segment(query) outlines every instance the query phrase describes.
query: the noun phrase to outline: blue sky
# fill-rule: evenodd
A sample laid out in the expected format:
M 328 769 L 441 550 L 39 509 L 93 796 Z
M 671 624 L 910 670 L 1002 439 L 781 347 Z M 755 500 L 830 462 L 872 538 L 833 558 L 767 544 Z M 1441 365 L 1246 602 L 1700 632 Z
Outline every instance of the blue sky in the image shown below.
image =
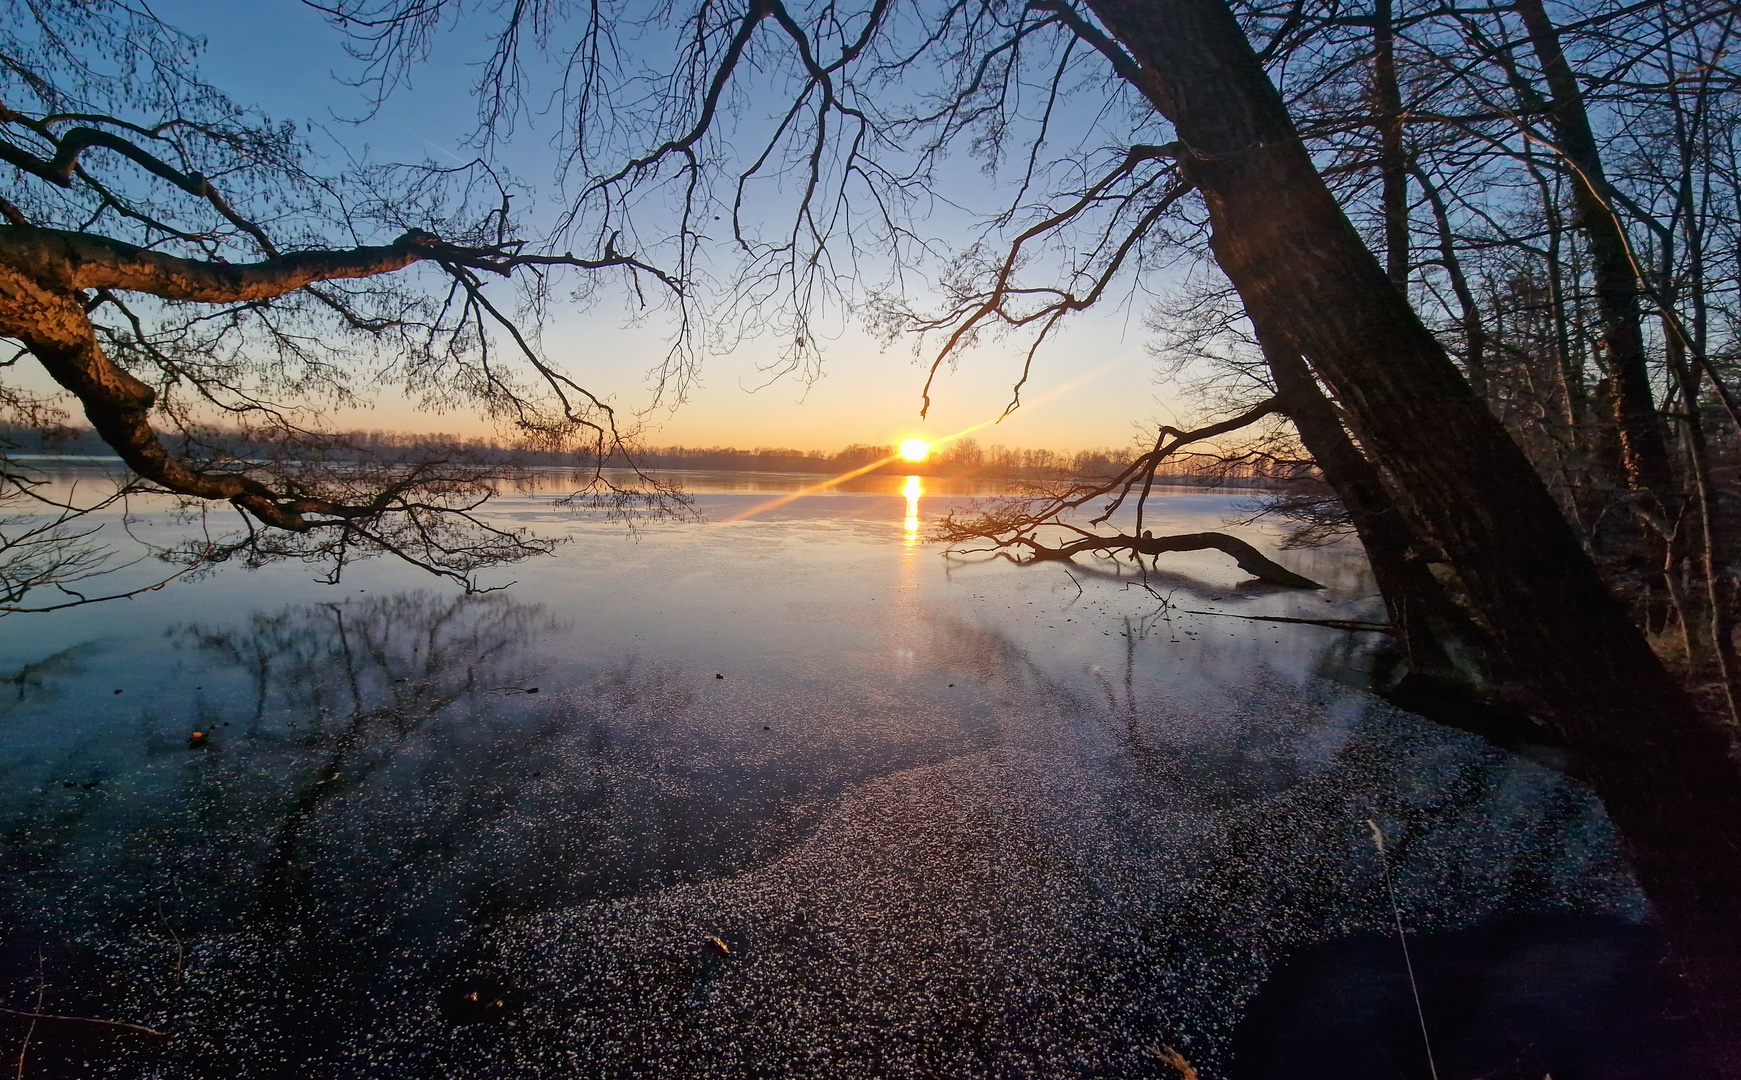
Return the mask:
M 832 449 L 850 442 L 891 442 L 910 435 L 935 436 L 981 423 L 1001 412 L 1021 364 L 1016 351 L 992 343 L 965 356 L 957 370 L 940 377 L 929 421 L 917 418 L 925 370 L 904 345 L 885 349 L 849 323 L 828 346 L 822 379 L 810 387 L 788 377 L 767 386 L 760 369 L 774 357 L 773 344 L 753 339 L 730 355 L 710 358 L 694 393 L 683 407 L 650 415 L 650 442 Z M 280 117 L 321 125 L 334 139 L 384 160 L 472 156 L 462 144 L 474 117 L 468 49 L 479 48 L 477 32 L 444 35 L 428 63 L 374 115 L 360 125 L 345 122 L 364 111 L 359 92 L 342 81 L 357 70 L 333 29 L 297 0 L 163 0 L 153 9 L 167 21 L 208 40 L 202 69 L 234 98 Z M 977 435 L 982 442 L 1063 449 L 1126 444 L 1144 420 L 1175 418 L 1152 379 L 1140 311 L 1114 303 L 1090 314 L 1045 347 L 1036 362 L 1024 399 L 1036 400 L 1092 371 L 1097 375 Z M 647 401 L 646 373 L 664 354 L 666 329 L 660 325 L 625 326 L 623 305 L 607 298 L 584 311 L 560 311 L 544 334 L 548 349 L 579 381 L 633 412 Z M 336 418 L 342 426 L 485 434 L 488 426 L 465 414 L 431 415 L 389 396 L 369 410 Z M 507 149 L 508 165 L 536 186 L 545 183 L 554 163 L 548 122 L 535 117 Z

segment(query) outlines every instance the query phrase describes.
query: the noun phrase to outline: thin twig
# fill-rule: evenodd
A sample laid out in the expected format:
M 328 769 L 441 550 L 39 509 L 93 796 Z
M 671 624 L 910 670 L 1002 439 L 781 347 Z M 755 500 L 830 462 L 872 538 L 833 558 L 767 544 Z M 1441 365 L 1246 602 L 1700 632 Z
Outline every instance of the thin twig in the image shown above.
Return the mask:
M 1068 570 L 1064 570 L 1066 575 L 1076 587 L 1079 599 L 1083 594 L 1083 590 L 1079 581 Z
M 24 1080 L 28 1048 L 36 1027 L 43 1002 L 46 988 L 46 984 L 43 972 L 43 955 L 39 949 L 38 960 L 38 989 L 35 1008 L 38 1013 L 33 1013 L 22 1043 L 17 1061 L 16 1075 L 19 1080 Z
M 1183 1080 L 1199 1080 L 1199 1075 L 1186 1058 L 1178 1051 L 1172 1047 L 1163 1045 L 1158 1049 L 1151 1047 L 1145 1048 L 1150 1054 L 1160 1058 L 1179 1072 Z
M 1389 624 L 1355 620 L 1299 618 L 1295 617 L 1252 615 L 1228 612 L 1207 611 L 1190 609 L 1175 609 L 1181 613 L 1237 618 L 1252 621 L 1262 621 L 1322 626 L 1354 632 L 1394 633 L 1394 628 Z
M 1368 819 L 1366 823 L 1370 829 L 1378 853 L 1388 898 L 1402 951 L 1406 970 L 1413 997 L 1432 1080 L 1439 1080 L 1429 1038 L 1420 995 L 1407 945 L 1399 906 L 1397 902 L 1382 831 L 1373 819 Z
M 184 951 L 182 942 L 165 916 L 160 898 L 156 903 L 157 913 L 161 924 L 170 937 L 174 945 L 176 953 L 175 973 L 177 986 L 180 986 L 184 979 Z
M 42 1013 L 0 1008 L 0 1015 L 28 1018 L 32 1021 L 30 1031 L 34 1030 L 36 1022 L 44 1020 L 62 1022 L 82 1023 L 122 1029 L 161 1038 L 168 1038 L 169 1034 L 146 1026 L 124 1022 L 95 1018 Z M 24 1056 L 21 1049 L 18 1076 L 23 1077 Z M 30 1039 L 27 1032 L 26 1043 Z
M 75 600 L 39 607 L 28 607 L 12 604 L 0 604 L 0 617 L 9 614 L 37 614 L 58 611 L 69 608 L 121 599 L 129 599 L 162 589 L 187 574 L 203 566 L 212 553 L 213 545 L 208 545 L 206 550 L 194 561 L 167 577 L 154 583 L 123 592 L 93 598 L 84 596 L 64 587 L 61 591 L 77 596 Z

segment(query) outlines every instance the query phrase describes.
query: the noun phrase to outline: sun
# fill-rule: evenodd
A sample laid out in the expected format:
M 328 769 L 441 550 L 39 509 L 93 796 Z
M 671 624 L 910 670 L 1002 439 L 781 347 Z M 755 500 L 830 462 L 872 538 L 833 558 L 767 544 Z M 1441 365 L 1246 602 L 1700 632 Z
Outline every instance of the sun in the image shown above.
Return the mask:
M 930 450 L 930 444 L 918 438 L 910 438 L 902 442 L 899 447 L 900 456 L 908 461 L 917 462 L 925 460 Z

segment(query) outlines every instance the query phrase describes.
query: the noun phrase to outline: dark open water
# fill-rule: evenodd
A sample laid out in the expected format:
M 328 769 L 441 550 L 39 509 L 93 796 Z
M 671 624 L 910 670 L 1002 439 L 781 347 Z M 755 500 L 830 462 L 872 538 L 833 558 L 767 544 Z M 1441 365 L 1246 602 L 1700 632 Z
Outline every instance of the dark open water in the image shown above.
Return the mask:
M 1169 557 L 1151 592 L 1081 572 L 949 563 L 915 536 L 899 480 L 797 501 L 735 524 L 719 524 L 809 479 L 690 476 L 711 525 L 654 525 L 636 539 L 516 495 L 496 513 L 575 537 L 557 558 L 514 568 L 512 590 L 468 599 L 397 566 L 371 563 L 329 588 L 297 566 L 226 572 L 131 601 L 0 624 L 0 1006 L 148 1025 L 164 1037 L 47 1020 L 33 1029 L 24 1075 L 158 1077 L 1171 1077 L 1170 1046 L 1209 1078 L 1427 1077 L 1427 1063 L 1393 919 L 1406 926 L 1441 1079 L 1470 1080 L 1532 1055 L 1558 1080 L 1674 1075 L 1676 1034 L 1643 904 L 1593 798 L 1547 766 L 1393 709 L 1360 689 L 1368 641 L 1329 629 L 1181 612 L 1370 617 L 1377 609 L 1353 552 L 1330 550 L 1281 557 L 1335 587 L 1311 596 L 1253 586 L 1215 553 Z M 1234 496 L 1175 494 L 1155 528 L 1219 528 Z M 927 519 L 972 491 L 933 482 L 916 509 Z M 13 1070 L 27 1022 L 0 1017 L 0 1059 Z M 1397 905 L 1389 904 L 1368 818 L 1385 830 Z

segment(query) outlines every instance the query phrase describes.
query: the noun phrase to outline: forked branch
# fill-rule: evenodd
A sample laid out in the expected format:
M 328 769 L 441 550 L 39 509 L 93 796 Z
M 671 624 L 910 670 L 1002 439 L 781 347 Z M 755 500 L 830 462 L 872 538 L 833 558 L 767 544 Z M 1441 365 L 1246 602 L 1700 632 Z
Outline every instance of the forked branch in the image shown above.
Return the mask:
M 973 522 L 948 520 L 941 527 L 941 537 L 955 545 L 983 539 L 993 545 L 992 551 L 1009 552 L 1017 562 L 1070 561 L 1082 554 L 1147 556 L 1213 549 L 1231 556 L 1242 570 L 1267 583 L 1291 588 L 1320 589 L 1326 587 L 1273 561 L 1245 541 L 1225 533 L 1203 532 L 1156 536 L 1146 530 L 1140 536 L 1120 533 L 1107 536 L 1079 531 L 1077 539 L 1053 545 L 1046 544 L 1031 533 L 1017 533 L 977 527 Z

